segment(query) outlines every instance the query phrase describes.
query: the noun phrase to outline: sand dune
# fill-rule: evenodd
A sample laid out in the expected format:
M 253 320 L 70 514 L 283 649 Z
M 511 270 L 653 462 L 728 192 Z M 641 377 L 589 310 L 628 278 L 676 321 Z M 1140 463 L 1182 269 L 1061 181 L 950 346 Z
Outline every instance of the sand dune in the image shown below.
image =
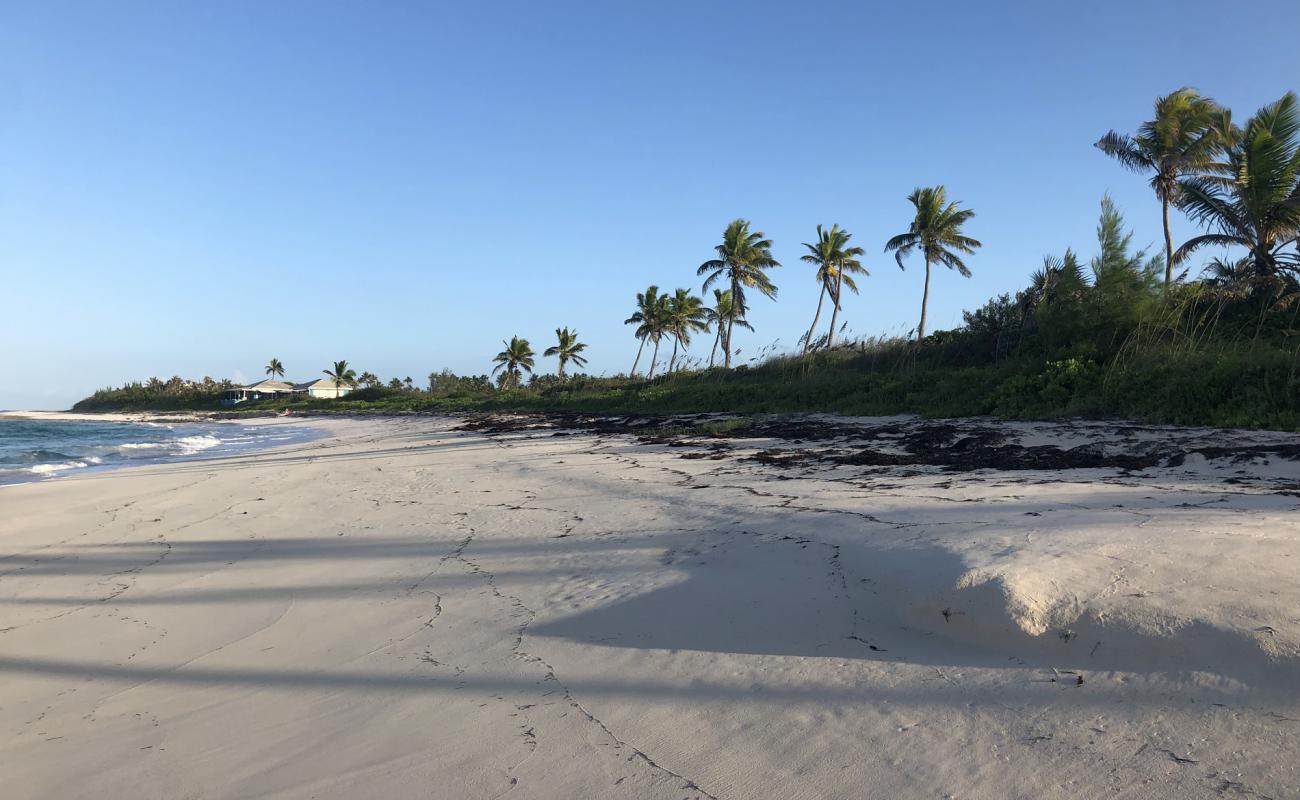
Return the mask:
M 1106 425 L 810 418 L 698 430 L 691 421 L 408 419 L 308 421 L 332 436 L 279 451 L 0 487 L 0 751 L 5 797 L 841 798 L 1297 797 L 1300 784 L 1300 436 Z

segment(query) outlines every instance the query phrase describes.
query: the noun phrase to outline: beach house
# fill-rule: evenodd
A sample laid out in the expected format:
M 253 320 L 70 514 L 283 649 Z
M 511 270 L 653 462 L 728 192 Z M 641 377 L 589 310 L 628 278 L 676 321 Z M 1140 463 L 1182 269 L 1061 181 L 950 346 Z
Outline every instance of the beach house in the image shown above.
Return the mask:
M 351 392 L 353 388 L 347 385 L 337 386 L 332 379 L 322 378 L 309 382 L 296 384 L 291 388 L 295 392 L 304 393 L 316 398 L 339 398 Z
M 294 386 L 286 382 L 273 380 L 264 380 L 245 386 L 232 388 L 223 392 L 220 402 L 222 406 L 232 406 L 245 401 L 267 399 L 278 395 L 291 393 L 295 391 Z

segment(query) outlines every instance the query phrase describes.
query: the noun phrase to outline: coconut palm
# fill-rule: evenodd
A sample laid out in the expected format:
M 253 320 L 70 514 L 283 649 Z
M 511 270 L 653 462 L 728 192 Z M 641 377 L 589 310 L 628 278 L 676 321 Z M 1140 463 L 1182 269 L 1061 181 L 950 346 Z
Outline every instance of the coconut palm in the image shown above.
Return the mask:
M 904 269 L 903 258 L 919 249 L 923 256 L 926 269 L 920 320 L 918 327 L 918 341 L 924 338 L 932 264 L 939 263 L 956 270 L 964 277 L 970 277 L 970 272 L 958 254 L 973 254 L 975 249 L 982 246 L 980 242 L 963 234 L 962 226 L 976 215 L 971 209 L 958 209 L 958 202 L 948 202 L 945 187 L 941 185 L 936 187 L 916 188 L 908 198 L 916 212 L 907 232 L 893 237 L 885 245 L 885 252 L 893 251 L 900 269 Z
M 586 367 L 587 360 L 580 354 L 586 349 L 587 345 L 578 341 L 576 332 L 567 327 L 560 329 L 556 329 L 557 345 L 544 350 L 544 357 L 558 356 L 559 360 L 558 377 L 562 382 L 565 377 L 565 366 L 568 361 L 572 361 L 579 367 Z
M 659 291 L 657 285 L 650 285 L 645 292 L 637 294 L 637 310 L 623 324 L 636 324 L 635 335 L 640 341 L 636 357 L 629 376 L 634 377 L 646 341 L 650 334 L 652 321 L 660 301 Z
M 1081 263 L 1072 249 L 1066 249 L 1064 256 L 1044 256 L 1043 268 L 1031 274 L 1030 285 L 1021 295 L 1022 308 L 1027 311 L 1034 311 L 1051 305 L 1059 299 L 1079 294 L 1089 283 Z
M 1194 221 L 1217 231 L 1192 238 L 1174 252 L 1173 261 L 1178 264 L 1199 248 L 1207 246 L 1240 246 L 1246 248 L 1254 265 L 1254 275 L 1264 278 L 1276 275 L 1279 270 L 1300 270 L 1300 254 L 1291 249 L 1300 238 L 1300 114 L 1295 93 L 1288 92 L 1281 99 L 1259 110 L 1240 130 L 1230 129 L 1226 135 L 1230 140 L 1221 175 L 1206 175 L 1182 179 L 1178 184 L 1183 208 Z
M 1130 136 L 1111 131 L 1095 143 L 1098 148 L 1130 170 L 1153 173 L 1149 183 L 1161 202 L 1165 243 L 1165 285 L 1169 285 L 1173 279 L 1174 252 L 1169 219 L 1169 206 L 1181 204 L 1179 178 L 1205 171 L 1210 168 L 1220 147 L 1219 126 L 1215 124 L 1222 116 L 1222 110 L 1211 100 L 1200 95 L 1193 89 L 1184 87 L 1157 99 L 1154 108 L 1154 118 L 1142 123 L 1137 134 Z
M 674 343 L 668 372 L 674 372 L 679 344 L 683 350 L 688 349 L 691 339 L 691 333 L 709 330 L 708 311 L 699 297 L 692 294 L 688 289 L 680 288 L 667 299 L 665 326 L 667 333 L 673 337 Z
M 1218 288 L 1234 290 L 1243 288 L 1250 284 L 1253 277 L 1254 263 L 1250 257 L 1245 257 L 1231 261 L 1217 257 L 1207 263 L 1202 273 L 1202 279 L 1205 283 Z
M 726 349 L 730 349 L 730 343 L 728 338 L 729 330 L 733 324 L 752 331 L 753 327 L 742 317 L 738 317 L 730 290 L 724 290 L 714 289 L 715 306 L 706 310 L 708 323 L 716 328 L 715 341 L 710 355 L 709 366 L 714 366 L 716 352 L 720 344 Z
M 278 358 L 272 358 L 267 365 L 265 369 L 265 373 L 271 379 L 281 378 L 285 375 L 285 370 L 282 364 Z
M 771 254 L 772 241 L 765 239 L 763 232 L 751 231 L 749 220 L 737 219 L 729 224 L 724 232 L 723 242 L 714 248 L 719 257 L 705 262 L 697 270 L 698 275 L 708 274 L 702 288 L 707 291 L 715 282 L 724 279 L 729 284 L 733 305 L 733 313 L 727 321 L 726 348 L 724 355 L 724 366 L 730 369 L 732 352 L 730 347 L 732 331 L 736 320 L 745 318 L 748 310 L 745 288 L 753 288 L 772 299 L 776 298 L 777 288 L 766 273 L 768 269 L 781 266 Z
M 832 347 L 837 315 L 841 304 L 842 289 L 846 287 L 856 294 L 858 290 L 852 274 L 868 275 L 857 258 L 866 254 L 861 247 L 847 247 L 851 234 L 835 225 L 828 231 L 817 225 L 818 240 L 815 244 L 803 243 L 809 252 L 800 259 L 817 266 L 816 279 L 822 286 L 816 312 L 805 341 L 804 354 L 811 348 L 825 297 L 829 294 L 832 298 L 834 306 L 827 341 L 827 348 Z
M 381 385 L 381 381 L 376 374 L 366 371 L 361 374 L 357 380 L 363 387 L 370 388 Z
M 532 374 L 535 354 L 528 341 L 517 336 L 513 336 L 508 343 L 503 340 L 504 350 L 496 355 L 493 360 L 497 365 L 493 370 L 493 375 L 504 368 L 508 385 L 515 387 L 519 385 L 521 370 Z
M 355 371 L 349 367 L 347 360 L 334 361 L 333 369 L 327 369 L 322 372 L 333 381 L 336 391 L 340 389 L 344 386 L 352 387 L 357 385 L 357 379 Z
M 654 344 L 651 363 L 647 377 L 653 379 L 656 368 L 659 347 L 664 336 L 670 335 L 670 318 L 669 305 L 671 297 L 665 294 L 661 294 L 656 297 L 656 301 L 645 324 L 647 336 Z

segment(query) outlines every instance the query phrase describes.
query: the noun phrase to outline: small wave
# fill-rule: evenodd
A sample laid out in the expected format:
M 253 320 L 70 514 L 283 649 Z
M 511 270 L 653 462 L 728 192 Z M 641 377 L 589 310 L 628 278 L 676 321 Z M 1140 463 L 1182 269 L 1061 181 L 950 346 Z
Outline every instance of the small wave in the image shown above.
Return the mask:
M 221 440 L 215 436 L 211 435 L 197 435 L 181 437 L 175 442 L 178 447 L 180 452 L 184 454 L 193 454 L 217 446 L 221 444 Z
M 167 442 L 141 442 L 139 443 L 127 443 L 116 445 L 116 449 L 123 450 L 154 449 L 160 449 L 168 446 Z
M 88 461 L 70 461 L 61 463 L 39 464 L 31 467 L 27 470 L 32 474 L 41 475 L 49 475 L 68 470 L 82 468 L 89 466 Z

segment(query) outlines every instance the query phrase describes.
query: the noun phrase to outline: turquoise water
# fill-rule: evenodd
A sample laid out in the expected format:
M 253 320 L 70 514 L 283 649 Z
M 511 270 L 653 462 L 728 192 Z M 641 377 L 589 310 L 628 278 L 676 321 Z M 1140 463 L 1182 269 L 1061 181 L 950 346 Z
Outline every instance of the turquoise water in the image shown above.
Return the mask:
M 177 461 L 226 455 L 264 447 L 281 445 L 315 438 L 318 432 L 297 426 L 267 425 L 252 426 L 233 423 L 133 423 L 90 421 L 49 421 L 0 417 L 0 484 L 46 479 L 93 470 L 140 464 Z

